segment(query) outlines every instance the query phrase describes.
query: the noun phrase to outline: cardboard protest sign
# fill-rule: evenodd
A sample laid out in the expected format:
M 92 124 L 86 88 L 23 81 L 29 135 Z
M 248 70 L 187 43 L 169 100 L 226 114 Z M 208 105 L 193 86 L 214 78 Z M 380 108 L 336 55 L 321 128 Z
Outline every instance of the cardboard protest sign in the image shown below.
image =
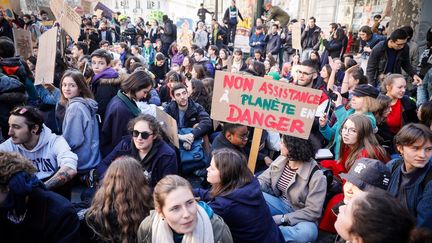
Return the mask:
M 80 15 L 73 10 L 69 5 L 62 0 L 51 0 L 50 5 L 50 7 L 61 27 L 70 35 L 73 40 L 77 42 L 81 32 L 80 26 L 81 24 L 81 19 Z
M 14 43 L 15 49 L 15 54 L 20 56 L 26 59 L 32 55 L 33 44 L 30 31 L 26 30 L 13 28 Z
M 215 77 L 211 117 L 216 120 L 233 123 L 243 124 L 248 126 L 261 128 L 301 138 L 308 139 L 315 116 L 316 110 L 320 102 L 322 91 L 289 84 L 284 82 L 267 79 L 260 77 L 217 71 Z
M 42 12 L 42 10 L 46 12 L 48 15 L 48 17 L 51 21 L 56 19 L 56 18 L 53 12 L 50 7 L 39 6 L 39 8 Z
M 297 22 L 292 25 L 292 45 L 293 49 L 296 49 L 300 51 L 302 49 L 301 42 L 301 26 L 300 22 Z
M 177 124 L 176 120 L 162 110 L 163 109 L 156 108 L 156 118 L 160 123 L 162 128 L 167 135 L 171 143 L 178 148 L 179 148 L 179 144 L 178 131 Z
M 93 11 L 93 0 L 82 0 L 80 1 L 81 5 L 80 5 L 85 15 L 86 14 L 91 14 Z
M 102 3 L 100 2 L 98 2 L 95 7 L 94 9 L 95 11 L 99 9 L 103 11 L 103 14 L 106 18 L 111 20 L 113 15 L 113 11 L 108 7 Z
M 56 51 L 57 47 L 57 27 L 54 27 L 42 34 L 40 38 L 39 37 L 39 42 L 38 57 L 35 70 L 35 85 L 38 84 L 49 83 L 53 83 L 55 66 Z

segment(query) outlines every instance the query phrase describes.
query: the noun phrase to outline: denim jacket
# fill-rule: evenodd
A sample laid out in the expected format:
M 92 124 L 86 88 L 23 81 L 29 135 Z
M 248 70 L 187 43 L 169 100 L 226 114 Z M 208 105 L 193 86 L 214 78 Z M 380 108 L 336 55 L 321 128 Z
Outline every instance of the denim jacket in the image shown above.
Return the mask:
M 408 210 L 416 217 L 416 223 L 417 227 L 425 227 L 432 231 L 432 183 L 429 181 L 425 187 L 422 185 L 424 180 L 426 176 L 432 169 L 432 161 L 431 159 L 424 168 L 418 169 L 422 171 L 415 182 L 405 188 L 406 196 L 407 196 L 406 201 L 408 206 Z M 392 172 L 392 176 L 389 184 L 388 191 L 392 196 L 396 196 L 399 190 L 399 186 L 401 178 L 401 165 L 398 165 L 396 169 Z M 393 160 L 386 165 L 390 168 L 393 168 L 394 163 L 399 163 L 397 162 L 401 160 Z

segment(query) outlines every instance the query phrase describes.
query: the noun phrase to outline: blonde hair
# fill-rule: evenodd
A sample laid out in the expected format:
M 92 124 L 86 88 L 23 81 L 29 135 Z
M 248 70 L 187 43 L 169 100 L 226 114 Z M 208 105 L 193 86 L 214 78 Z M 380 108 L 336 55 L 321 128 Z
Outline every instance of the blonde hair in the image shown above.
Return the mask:
M 381 88 L 384 93 L 387 93 L 389 90 L 388 91 L 387 86 L 389 86 L 391 87 L 396 79 L 400 79 L 400 78 L 405 80 L 406 83 L 406 81 L 403 75 L 401 74 L 391 74 L 387 76 L 386 76 L 381 84 Z
M 187 180 L 180 176 L 176 175 L 167 175 L 162 179 L 158 182 L 154 189 L 153 196 L 154 204 L 157 211 L 161 212 L 165 204 L 165 200 L 168 194 L 180 187 L 185 187 L 189 189 L 192 193 L 192 186 Z
M 365 97 L 362 97 L 364 101 L 364 106 L 363 104 L 362 110 L 364 113 L 369 112 L 374 112 L 378 111 L 380 107 L 380 103 L 378 102 L 376 98 L 374 98 L 367 96 L 363 96 Z
M 33 166 L 32 162 L 21 155 L 17 153 L 13 152 L 0 152 L 0 184 L 4 184 L 8 183 L 11 177 L 15 174 L 19 172 L 23 171 L 29 174 L 33 174 L 38 170 Z

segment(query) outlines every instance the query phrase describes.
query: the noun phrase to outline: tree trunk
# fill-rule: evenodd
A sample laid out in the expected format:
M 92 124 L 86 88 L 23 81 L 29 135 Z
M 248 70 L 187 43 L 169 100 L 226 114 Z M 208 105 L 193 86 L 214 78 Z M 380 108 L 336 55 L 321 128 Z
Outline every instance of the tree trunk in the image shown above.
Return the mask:
M 414 28 L 418 25 L 420 12 L 420 8 L 424 0 L 409 0 L 411 1 L 403 0 L 393 0 L 393 10 L 391 13 L 391 19 L 389 27 L 387 33 L 391 33 L 393 30 L 403 26 L 408 25 Z

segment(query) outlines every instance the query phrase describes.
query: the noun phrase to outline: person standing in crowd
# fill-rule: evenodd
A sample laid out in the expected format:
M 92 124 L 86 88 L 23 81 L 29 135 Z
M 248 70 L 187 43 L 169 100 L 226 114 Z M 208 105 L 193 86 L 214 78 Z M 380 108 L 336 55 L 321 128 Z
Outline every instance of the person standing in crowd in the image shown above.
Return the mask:
M 90 208 L 86 211 L 85 218 L 86 230 L 82 237 L 84 242 L 137 242 L 137 230 L 142 220 L 148 216 L 150 211 L 153 207 L 151 193 L 146 176 L 142 172 L 143 168 L 136 160 L 130 157 L 124 156 L 115 160 L 108 169 L 104 178 L 92 201 Z
M 162 42 L 162 53 L 167 56 L 168 56 L 168 50 L 170 46 L 177 38 L 177 30 L 171 19 L 169 19 L 167 15 L 163 15 L 163 18 L 162 16 L 164 26 L 163 27 L 160 31 L 161 35 L 160 37 Z
M 199 48 L 204 49 L 207 45 L 209 41 L 208 39 L 209 33 L 204 29 L 205 25 L 205 22 L 198 22 L 197 27 L 197 29 L 194 34 L 194 44 L 196 44 Z
M 109 45 L 112 45 L 113 41 L 113 38 L 111 30 L 108 28 L 107 23 L 108 22 L 102 21 L 101 20 L 98 31 L 99 41 L 100 44 L 100 41 L 108 41 Z
M 309 58 L 310 53 L 314 50 L 318 51 L 320 43 L 319 39 L 320 39 L 321 28 L 316 25 L 316 20 L 314 17 L 310 17 L 308 21 L 308 23 L 307 27 L 302 33 L 301 39 L 302 47 L 301 61 L 303 61 Z
M 216 213 L 222 217 L 230 229 L 233 237 L 233 242 L 285 242 L 282 234 L 273 219 L 259 186 L 259 182 L 248 168 L 246 158 L 234 150 L 228 149 L 220 149 L 213 152 L 212 160 L 208 169 L 207 180 L 212 186 L 211 190 L 195 189 L 194 192 L 195 196 L 199 196 L 201 200 L 208 202 L 208 204 Z
M 397 149 L 401 157 L 392 161 L 387 166 L 391 169 L 392 174 L 388 190 L 391 195 L 395 197 L 405 208 L 409 210 L 410 214 L 416 218 L 416 227 L 425 227 L 432 231 L 432 164 L 431 160 L 432 154 L 432 131 L 427 127 L 421 124 L 410 123 L 402 128 L 395 136 L 394 141 Z
M 236 1 L 235 0 L 231 0 L 231 6 L 226 9 L 224 14 L 223 21 L 228 27 L 228 42 L 232 45 L 234 45 L 235 38 L 238 21 L 238 18 L 240 18 L 242 22 L 244 20 L 236 5 Z
M 2 11 L 0 11 L 0 37 L 7 37 L 11 40 L 13 41 L 14 40 L 13 36 L 12 27 L 8 20 L 4 17 L 4 12 Z
M 24 24 L 23 29 L 29 31 L 30 31 L 33 43 L 37 43 L 39 38 L 41 35 L 40 29 L 32 20 L 30 15 L 29 14 L 25 14 L 23 17 Z
M 274 220 L 283 234 L 285 241 L 304 242 L 312 242 L 316 240 L 318 235 L 317 223 L 321 215 L 326 193 L 326 179 L 321 170 L 316 170 L 317 164 L 314 158 L 316 151 L 311 141 L 299 138 L 283 135 L 280 145 L 281 155 L 270 164 L 269 168 L 262 173 L 258 178 L 263 194 Z
M 165 242 L 169 243 L 180 242 L 215 242 L 232 243 L 233 241 L 229 227 L 224 223 L 223 219 L 214 212 L 208 205 L 203 202 L 197 202 L 193 194 L 192 187 L 186 179 L 176 175 L 168 175 L 158 182 L 153 193 L 153 197 L 155 210 L 151 211 L 149 216 L 142 221 L 139 227 L 137 234 L 138 242 L 150 243 L 153 242 Z
M 417 74 L 410 62 L 409 55 L 409 46 L 407 46 L 408 34 L 402 29 L 397 29 L 393 31 L 388 39 L 377 44 L 372 50 L 368 61 L 367 70 L 367 75 L 370 83 L 376 87 L 377 87 L 381 84 L 380 75 L 383 74 L 385 75 L 389 73 L 396 74 L 400 74 L 403 69 L 407 74 L 413 78 L 413 84 L 418 85 L 422 84 L 422 80 Z
M 213 16 L 215 13 L 210 11 L 205 8 L 204 7 L 204 3 L 202 3 L 201 2 L 200 7 L 197 12 L 197 16 L 199 17 L 199 21 L 200 21 L 205 24 L 206 20 L 206 14 L 209 14 Z M 203 48 L 202 46 L 201 48 Z
M 279 54 L 281 46 L 281 40 L 280 36 L 278 32 L 279 28 L 277 24 L 273 24 L 271 27 L 271 32 L 265 37 L 266 47 L 266 51 L 267 55 L 270 54 L 271 54 L 276 61 L 277 63 L 279 59 Z
M 75 210 L 67 199 L 53 192 L 46 190 L 44 184 L 39 180 L 35 174 L 37 171 L 32 162 L 17 153 L 0 152 L 0 226 L 2 233 L 2 241 L 7 242 L 80 242 L 80 223 Z
M 102 157 L 106 157 L 122 139 L 122 137 L 128 134 L 127 125 L 130 119 L 138 116 L 141 112 L 136 103 L 136 102 L 141 100 L 148 96 L 153 86 L 153 81 L 147 72 L 141 70 L 137 70 L 129 76 L 126 80 L 121 83 L 120 89 L 114 97 L 112 98 L 107 107 L 107 111 L 104 119 L 101 131 L 101 137 L 100 144 Z
M 121 156 L 131 156 L 139 161 L 146 176 L 151 188 L 154 188 L 157 182 L 165 176 L 169 174 L 178 174 L 177 158 L 175 152 L 168 143 L 164 141 L 165 135 L 158 121 L 153 116 L 146 114 L 137 117 L 130 121 L 128 125 L 128 129 L 132 136 L 126 136 L 102 162 L 97 169 L 98 178 L 102 179 L 105 175 L 105 173 L 115 159 Z
M 271 2 L 268 2 L 264 4 L 264 8 L 267 13 L 266 16 L 261 16 L 262 20 L 269 21 L 273 20 L 277 23 L 278 23 L 280 28 L 284 30 L 285 29 L 286 29 L 290 19 L 290 17 L 287 12 L 283 10 L 278 6 L 273 6 Z
M 127 43 L 123 42 L 120 42 L 118 45 L 117 51 L 120 56 L 120 58 L 119 58 L 122 64 L 122 67 L 125 67 L 127 59 L 132 56 L 130 52 L 130 49 Z
M 210 41 L 209 41 L 211 45 L 216 45 L 219 49 L 224 48 L 225 44 L 229 43 L 228 42 L 228 33 L 226 33 L 225 29 L 221 26 L 220 25 L 216 19 L 214 19 L 212 20 L 211 29 L 211 35 Z
M 343 30 L 342 28 L 338 28 L 336 29 L 329 34 L 331 34 L 331 38 L 329 40 L 325 38 L 325 34 L 321 31 L 321 38 L 323 42 L 325 49 L 324 53 L 321 56 L 321 65 L 324 65 L 329 63 L 328 57 L 335 58 L 341 58 L 344 46 L 343 40 L 344 36 Z
M 97 111 L 98 107 L 97 102 L 93 99 L 93 95 L 85 82 L 84 77 L 78 70 L 70 70 L 65 72 L 60 82 L 61 92 L 61 99 L 60 101 L 66 108 L 62 126 L 62 130 L 63 136 L 66 140 L 74 153 L 78 155 L 78 161 L 77 172 L 82 175 L 97 167 L 101 159 L 99 148 L 99 127 L 97 117 Z
M 375 192 L 362 193 L 355 197 L 352 202 L 339 208 L 339 214 L 335 226 L 338 233 L 345 242 L 359 242 L 378 243 L 383 242 L 406 243 L 411 243 L 430 242 L 432 234 L 423 229 L 417 229 L 415 226 L 415 221 L 406 209 L 396 200 L 387 194 Z
M 366 71 L 368 59 L 373 48 L 380 42 L 384 40 L 385 40 L 385 36 L 379 35 L 375 33 L 372 32 L 372 30 L 370 26 L 365 25 L 360 28 L 358 34 L 360 41 L 360 45 L 358 55 L 361 59 L 362 60 L 361 65 L 364 71 Z
M 9 134 L 10 138 L 0 145 L 0 151 L 11 152 L 17 152 L 33 162 L 33 164 L 37 169 L 36 176 L 45 183 L 46 188 L 57 192 L 70 199 L 71 186 L 70 182 L 77 173 L 77 155 L 71 151 L 69 146 L 64 138 L 51 132 L 51 130 L 43 124 L 43 117 L 36 108 L 29 106 L 17 107 L 11 112 L 9 119 Z
M 91 56 L 92 68 L 94 75 L 91 79 L 90 84 L 90 88 L 93 94 L 98 105 L 98 113 L 100 116 L 100 121 L 101 123 L 104 119 L 107 107 L 107 106 L 110 101 L 117 93 L 120 87 L 121 80 L 118 73 L 110 66 L 112 57 L 108 52 L 102 49 L 97 49 Z

